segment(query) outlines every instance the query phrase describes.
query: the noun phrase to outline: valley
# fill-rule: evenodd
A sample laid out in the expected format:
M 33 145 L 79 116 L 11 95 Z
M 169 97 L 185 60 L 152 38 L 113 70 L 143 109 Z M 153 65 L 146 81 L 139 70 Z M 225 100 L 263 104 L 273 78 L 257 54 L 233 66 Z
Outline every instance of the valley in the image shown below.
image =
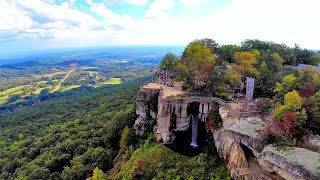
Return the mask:
M 320 55 L 311 51 L 288 47 L 284 45 L 256 40 L 245 40 L 240 47 L 219 45 L 210 39 L 201 39 L 190 42 L 183 52 L 164 54 L 160 57 L 148 56 L 133 57 L 129 55 L 122 57 L 102 58 L 100 54 L 88 61 L 86 56 L 65 56 L 52 60 L 36 61 L 0 66 L 0 179 L 95 179 L 171 179 L 291 179 L 300 178 L 305 179 L 318 177 L 318 167 L 319 147 L 317 140 L 319 129 L 319 99 L 320 75 L 316 70 Z M 248 77 L 255 78 L 254 94 L 250 95 L 246 90 Z M 304 69 L 295 69 L 298 63 L 307 63 Z M 305 156 L 314 166 L 301 160 Z M 278 158 L 283 159 L 280 164 L 276 159 Z

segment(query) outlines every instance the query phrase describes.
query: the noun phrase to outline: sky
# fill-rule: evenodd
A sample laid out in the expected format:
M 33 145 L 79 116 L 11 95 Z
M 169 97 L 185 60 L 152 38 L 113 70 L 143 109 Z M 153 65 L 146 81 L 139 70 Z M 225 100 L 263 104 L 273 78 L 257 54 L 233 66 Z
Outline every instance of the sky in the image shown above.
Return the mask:
M 245 39 L 256 39 L 267 40 L 292 46 L 296 43 L 304 48 L 313 49 L 320 49 L 320 15 L 319 10 L 320 0 L 0 0 L 0 57 L 5 55 L 40 50 L 87 47 L 139 45 L 185 45 L 192 40 L 202 38 L 212 38 L 220 44 L 239 44 Z

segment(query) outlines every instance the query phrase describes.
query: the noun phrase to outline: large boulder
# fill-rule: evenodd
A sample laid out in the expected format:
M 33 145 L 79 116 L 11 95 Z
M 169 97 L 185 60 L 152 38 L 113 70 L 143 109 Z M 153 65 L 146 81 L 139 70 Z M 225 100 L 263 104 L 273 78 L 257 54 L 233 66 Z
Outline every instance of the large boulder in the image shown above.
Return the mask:
M 270 145 L 263 149 L 263 151 L 258 155 L 258 159 L 262 162 L 269 164 L 269 171 L 275 172 L 283 177 L 283 178 L 288 179 L 288 177 L 299 179 L 305 179 L 316 180 L 320 179 L 320 154 L 306 149 L 295 147 L 284 149 L 280 149 Z

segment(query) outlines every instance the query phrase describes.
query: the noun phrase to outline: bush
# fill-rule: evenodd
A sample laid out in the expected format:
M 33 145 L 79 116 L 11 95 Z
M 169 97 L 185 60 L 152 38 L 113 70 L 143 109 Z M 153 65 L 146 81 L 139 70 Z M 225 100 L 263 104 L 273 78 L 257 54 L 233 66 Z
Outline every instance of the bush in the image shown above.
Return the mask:
M 258 99 L 257 100 L 256 105 L 259 111 L 264 114 L 269 112 L 271 109 L 272 105 L 272 101 L 270 99 L 266 98 L 260 98 Z
M 184 82 L 182 86 L 182 88 L 184 91 L 189 90 L 190 90 L 192 86 L 188 83 L 186 82 Z

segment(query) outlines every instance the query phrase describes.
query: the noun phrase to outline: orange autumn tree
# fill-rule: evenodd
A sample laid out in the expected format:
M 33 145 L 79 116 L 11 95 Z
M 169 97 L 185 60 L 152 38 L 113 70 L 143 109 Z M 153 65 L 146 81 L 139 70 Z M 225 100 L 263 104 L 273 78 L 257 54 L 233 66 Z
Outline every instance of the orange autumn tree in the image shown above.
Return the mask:
M 236 63 L 231 64 L 231 65 L 233 69 L 234 73 L 238 74 L 241 78 L 242 82 L 245 82 L 247 76 L 251 76 L 256 77 L 260 75 L 259 71 L 253 66 L 257 63 L 257 55 L 256 53 L 246 52 L 236 52 L 234 55 L 234 57 L 236 61 Z

